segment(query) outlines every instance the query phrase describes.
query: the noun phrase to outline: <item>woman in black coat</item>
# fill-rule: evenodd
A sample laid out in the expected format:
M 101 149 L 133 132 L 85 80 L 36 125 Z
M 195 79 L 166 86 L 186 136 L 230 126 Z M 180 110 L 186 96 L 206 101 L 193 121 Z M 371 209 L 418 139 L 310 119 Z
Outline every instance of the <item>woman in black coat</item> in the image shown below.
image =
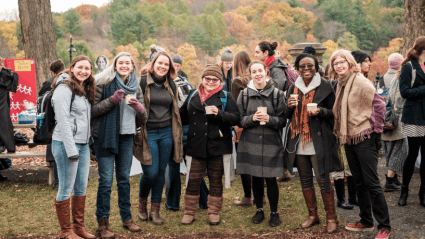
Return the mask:
M 182 220 L 182 225 L 190 225 L 194 220 L 200 195 L 200 184 L 207 169 L 210 185 L 210 193 L 208 197 L 208 212 L 210 225 L 218 225 L 220 222 L 219 212 L 222 206 L 223 200 L 222 193 L 223 195 L 222 175 L 224 170 L 223 164 L 224 156 L 232 154 L 232 135 L 230 127 L 239 124 L 239 112 L 236 103 L 231 94 L 224 91 L 222 83 L 223 77 L 221 69 L 219 65 L 216 64 L 212 65 L 207 65 L 202 74 L 202 82 L 197 90 L 191 92 L 186 101 L 180 109 L 180 115 L 183 125 L 189 125 L 187 136 L 186 157 L 190 170 L 188 176 L 188 182 L 185 197 L 185 209 L 184 216 Z
M 317 205 L 313 181 L 313 174 L 312 167 L 321 190 L 322 197 L 327 215 L 327 229 L 328 233 L 332 233 L 337 230 L 338 220 L 335 212 L 334 195 L 330 182 L 329 173 L 342 170 L 340 164 L 337 153 L 336 142 L 336 137 L 333 135 L 331 123 L 333 119 L 332 109 L 335 101 L 335 94 L 331 85 L 327 80 L 321 78 L 318 72 L 319 66 L 317 58 L 307 53 L 303 53 L 296 58 L 295 65 L 295 69 L 300 72 L 300 76 L 292 86 L 288 89 L 288 109 L 286 116 L 290 121 L 290 126 L 287 128 L 285 154 L 288 168 L 291 172 L 296 163 L 300 176 L 303 193 L 309 212 L 308 220 L 302 224 L 302 228 L 307 228 L 319 223 L 317 211 Z M 311 110 L 307 110 L 307 103 L 317 103 L 317 109 Z

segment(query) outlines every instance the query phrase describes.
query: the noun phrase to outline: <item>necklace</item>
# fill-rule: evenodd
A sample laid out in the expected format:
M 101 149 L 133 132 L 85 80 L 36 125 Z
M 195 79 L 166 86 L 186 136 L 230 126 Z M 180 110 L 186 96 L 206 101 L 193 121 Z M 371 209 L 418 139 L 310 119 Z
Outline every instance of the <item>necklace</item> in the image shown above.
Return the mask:
M 162 84 L 157 84 L 155 81 L 154 84 L 158 87 L 162 87 L 164 85 Z

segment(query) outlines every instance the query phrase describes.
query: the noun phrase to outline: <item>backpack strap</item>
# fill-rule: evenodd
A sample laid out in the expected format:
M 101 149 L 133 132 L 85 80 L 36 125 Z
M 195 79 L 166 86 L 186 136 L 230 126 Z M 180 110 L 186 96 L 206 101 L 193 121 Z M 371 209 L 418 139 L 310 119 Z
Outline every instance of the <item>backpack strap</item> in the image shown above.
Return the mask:
M 275 88 L 274 87 L 273 93 L 273 97 L 272 101 L 273 107 L 275 114 L 277 111 L 278 105 L 279 89 Z
M 227 103 L 228 92 L 223 90 L 223 92 L 225 95 L 225 97 L 221 98 L 221 99 L 223 106 L 223 112 L 225 112 Z
M 411 86 L 412 88 L 415 81 L 416 77 L 416 69 L 414 69 L 412 63 L 411 65 L 411 61 L 406 62 L 409 63 L 412 69 L 412 75 Z
M 246 87 L 242 92 L 242 102 L 244 110 L 246 111 L 247 109 L 249 97 L 248 96 L 248 90 Z
M 189 104 L 191 99 L 194 94 L 195 93 L 199 90 L 197 89 L 193 90 L 189 95 L 187 101 L 188 101 L 187 108 L 189 111 Z

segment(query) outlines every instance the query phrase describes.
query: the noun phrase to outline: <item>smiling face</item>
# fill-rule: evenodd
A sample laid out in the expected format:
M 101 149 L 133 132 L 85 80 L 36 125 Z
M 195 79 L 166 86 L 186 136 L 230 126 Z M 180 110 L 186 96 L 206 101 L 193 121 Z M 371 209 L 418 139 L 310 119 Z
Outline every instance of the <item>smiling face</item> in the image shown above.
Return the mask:
M 90 62 L 87 60 L 80 60 L 82 61 L 78 61 L 75 65 L 70 67 L 70 71 L 72 72 L 74 76 L 78 81 L 81 84 L 91 75 L 92 71 Z
M 250 69 L 251 77 L 253 81 L 256 88 L 261 88 L 262 90 L 266 84 L 266 71 L 263 65 L 261 64 L 253 64 Z
M 311 81 L 311 80 L 314 76 L 316 74 L 317 70 L 315 67 L 315 63 L 314 59 L 307 57 L 304 58 L 300 60 L 298 69 L 303 80 L 306 81 Z
M 130 57 L 128 56 L 122 56 L 118 58 L 116 62 L 116 69 L 122 80 L 126 79 L 133 69 L 133 65 Z
M 361 64 L 361 72 L 364 73 L 368 73 L 370 70 L 371 64 L 372 64 L 369 58 L 369 57 L 365 59 Z
M 222 62 L 223 67 L 222 67 L 224 71 L 229 71 L 233 64 L 233 62 L 225 61 Z
M 214 76 L 206 76 L 202 78 L 202 83 L 204 90 L 207 94 L 211 92 L 217 88 L 218 88 L 221 83 L 220 79 Z
M 167 56 L 161 55 L 157 58 L 157 59 L 154 64 L 154 73 L 156 77 L 161 78 L 165 76 L 168 72 L 170 68 L 170 61 Z
M 265 62 L 268 57 L 268 51 L 262 52 L 258 44 L 255 49 L 255 52 L 254 57 L 258 60 Z
M 340 76 L 345 75 L 349 69 L 349 65 L 348 61 L 344 58 L 338 55 L 332 64 L 332 66 L 337 74 Z

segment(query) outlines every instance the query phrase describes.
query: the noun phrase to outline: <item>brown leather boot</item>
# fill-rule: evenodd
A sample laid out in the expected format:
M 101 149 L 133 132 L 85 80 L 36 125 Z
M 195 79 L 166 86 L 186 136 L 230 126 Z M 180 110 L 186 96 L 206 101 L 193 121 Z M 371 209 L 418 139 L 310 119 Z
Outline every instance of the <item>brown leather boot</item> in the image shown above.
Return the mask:
M 208 195 L 208 206 L 209 224 L 212 225 L 218 225 L 220 224 L 220 220 L 219 211 L 221 210 L 223 201 L 223 197 L 216 197 Z
M 86 196 L 73 196 L 72 199 L 72 211 L 73 225 L 75 233 L 79 236 L 86 239 L 92 239 L 96 238 L 96 237 L 88 232 L 84 225 L 84 221 L 85 203 Z
M 156 225 L 162 225 L 163 223 L 163 221 L 161 217 L 160 216 L 160 203 L 155 203 L 151 202 L 151 211 L 149 216 L 149 220 L 150 220 Z
M 308 228 L 320 223 L 320 221 L 317 212 L 317 202 L 314 187 L 310 187 L 312 188 L 304 189 L 302 190 L 309 213 L 308 219 L 304 222 L 301 225 L 302 228 Z
M 335 208 L 334 195 L 334 189 L 333 190 L 332 188 L 328 194 L 325 190 L 321 190 L 322 197 L 326 213 L 327 213 L 326 219 L 327 231 L 329 234 L 336 232 L 338 228 L 338 221 Z
M 134 223 L 133 219 L 131 219 L 125 222 L 123 222 L 123 226 L 124 228 L 129 230 L 131 232 L 137 232 L 141 231 L 141 227 L 140 227 Z
M 138 216 L 139 220 L 146 221 L 148 220 L 147 202 L 147 198 L 139 198 L 139 211 Z
M 195 222 L 195 217 L 199 201 L 200 196 L 198 194 L 197 196 L 189 195 L 185 194 L 184 199 L 185 203 L 184 204 L 184 216 L 182 220 L 182 224 L 185 225 L 189 225 L 193 223 L 194 220 Z
M 68 239 L 81 239 L 74 231 L 74 230 L 71 224 L 70 217 L 70 199 L 67 199 L 59 202 L 55 200 L 55 206 L 57 215 L 61 230 L 61 232 L 59 236 L 61 239 L 65 238 Z
M 114 239 L 115 237 L 114 232 L 113 234 L 110 230 L 109 232 L 109 223 L 108 218 L 104 218 L 100 220 L 102 221 L 98 221 L 99 227 L 96 232 L 96 237 L 103 239 Z

